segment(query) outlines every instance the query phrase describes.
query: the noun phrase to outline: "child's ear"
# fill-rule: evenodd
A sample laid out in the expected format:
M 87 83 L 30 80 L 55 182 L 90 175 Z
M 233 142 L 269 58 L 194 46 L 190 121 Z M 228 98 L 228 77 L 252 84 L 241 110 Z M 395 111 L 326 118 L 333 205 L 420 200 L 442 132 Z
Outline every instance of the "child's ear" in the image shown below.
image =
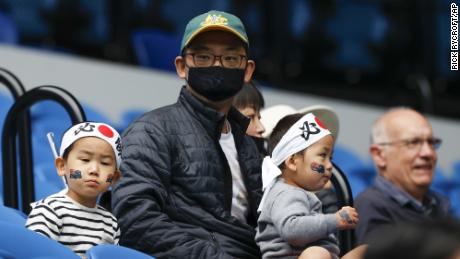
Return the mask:
M 295 155 L 292 155 L 288 157 L 284 162 L 286 168 L 292 171 L 296 171 L 297 165 L 296 167 L 296 162 Z
M 57 157 L 55 160 L 55 165 L 57 172 L 59 176 L 65 176 L 67 170 L 65 160 L 61 157 Z

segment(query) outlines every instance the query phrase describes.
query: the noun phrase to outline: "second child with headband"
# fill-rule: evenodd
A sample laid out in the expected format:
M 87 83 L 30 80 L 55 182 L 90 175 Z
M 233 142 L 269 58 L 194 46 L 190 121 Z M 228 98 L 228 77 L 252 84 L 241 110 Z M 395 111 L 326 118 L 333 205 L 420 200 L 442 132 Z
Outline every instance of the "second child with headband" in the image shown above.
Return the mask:
M 347 206 L 341 208 L 337 213 L 323 214 L 321 201 L 315 196 L 314 192 L 319 191 L 331 178 L 333 166 L 331 160 L 334 140 L 330 132 L 321 121 L 311 113 L 305 114 L 298 113 L 287 116 L 280 120 L 273 130 L 269 142 L 269 152 L 271 156 L 265 157 L 262 167 L 262 177 L 264 193 L 259 208 L 260 213 L 255 240 L 262 251 L 262 258 L 305 258 L 326 259 L 339 258 L 340 251 L 335 233 L 339 230 L 354 229 L 358 222 L 358 213 L 354 208 Z M 365 246 L 359 246 L 341 258 L 359 258 L 364 254 Z

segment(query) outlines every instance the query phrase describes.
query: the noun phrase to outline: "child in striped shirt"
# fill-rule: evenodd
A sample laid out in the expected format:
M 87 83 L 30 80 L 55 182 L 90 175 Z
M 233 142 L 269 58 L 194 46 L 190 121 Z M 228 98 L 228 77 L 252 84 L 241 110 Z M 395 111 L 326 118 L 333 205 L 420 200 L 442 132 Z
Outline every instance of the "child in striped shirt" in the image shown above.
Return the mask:
M 120 178 L 119 166 L 121 161 L 121 149 L 120 136 L 117 131 L 107 124 L 91 122 L 84 122 L 73 126 L 65 132 L 62 138 L 59 155 L 54 162 L 59 175 L 64 176 L 67 184 L 67 190 L 50 196 L 34 204 L 26 223 L 27 228 L 51 238 L 68 247 L 84 259 L 87 250 L 96 245 L 105 243 L 110 244 L 118 244 L 120 233 L 116 218 L 108 211 L 97 204 L 97 198 Z

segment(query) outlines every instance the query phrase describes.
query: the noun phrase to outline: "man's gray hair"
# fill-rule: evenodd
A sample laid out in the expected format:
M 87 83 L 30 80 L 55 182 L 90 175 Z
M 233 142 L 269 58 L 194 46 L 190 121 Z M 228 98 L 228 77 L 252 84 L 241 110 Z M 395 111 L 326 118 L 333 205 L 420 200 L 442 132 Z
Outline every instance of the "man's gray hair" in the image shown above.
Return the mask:
M 397 106 L 399 107 L 394 107 L 390 109 L 387 111 L 374 122 L 372 126 L 370 140 L 371 144 L 382 143 L 390 141 L 388 136 L 387 119 L 389 115 L 394 113 L 396 112 L 409 110 L 411 111 L 415 111 L 414 109 L 407 107 L 401 106 Z

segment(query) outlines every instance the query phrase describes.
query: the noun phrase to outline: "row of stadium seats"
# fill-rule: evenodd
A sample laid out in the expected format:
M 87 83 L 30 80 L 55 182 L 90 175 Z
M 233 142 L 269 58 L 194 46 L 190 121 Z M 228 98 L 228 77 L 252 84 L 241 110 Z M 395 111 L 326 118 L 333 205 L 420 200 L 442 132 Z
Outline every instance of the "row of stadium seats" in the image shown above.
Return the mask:
M 53 161 L 53 156 L 46 137 L 47 132 L 54 132 L 57 145 L 62 134 L 70 124 L 70 119 L 63 108 L 55 102 L 51 101 L 43 101 L 32 106 L 31 111 L 34 170 L 36 197 L 37 199 L 45 197 L 60 190 L 64 187 L 63 183 L 56 173 Z M 375 168 L 370 160 L 364 161 L 355 153 L 343 146 L 339 144 L 335 147 L 333 161 L 346 173 L 349 182 L 352 188 L 352 192 L 354 197 L 371 184 L 376 174 Z M 438 167 L 433 184 L 433 188 L 442 193 L 451 199 L 456 214 L 460 216 L 460 161 L 453 166 L 453 171 L 448 178 L 445 173 Z M 132 120 L 141 115 L 145 111 L 139 110 L 126 111 L 118 124 L 111 121 L 107 116 L 88 105 L 83 105 L 88 120 L 97 121 L 101 121 L 115 126 L 121 132 L 127 127 Z M 5 95 L 0 94 L 0 126 L 2 127 L 7 112 L 12 103 L 12 98 Z M 2 192 L 0 193 L 0 201 L 2 201 Z M 2 176 L 0 173 L 0 183 L 2 182 Z M 0 192 L 4 185 L 0 184 Z
M 179 54 L 180 37 L 191 14 L 200 13 L 206 10 L 215 9 L 233 12 L 238 9 L 232 1 L 225 0 L 215 1 L 204 0 L 198 1 L 188 8 L 182 8 L 186 2 L 182 0 L 166 1 L 159 3 L 153 0 L 136 0 L 119 6 L 106 0 L 94 1 L 87 0 L 78 2 L 50 0 L 44 1 L 14 1 L 8 0 L 3 14 L 0 13 L 0 42 L 17 44 L 21 35 L 25 38 L 49 38 L 53 30 L 43 13 L 58 13 L 65 6 L 89 21 L 80 21 L 82 27 L 77 38 L 91 45 L 102 45 L 110 42 L 112 36 L 131 38 L 131 46 L 139 65 L 173 71 L 173 57 Z M 376 72 L 382 65 L 376 56 L 376 49 L 382 48 L 387 38 L 398 29 L 392 22 L 390 15 L 385 11 L 385 4 L 381 1 L 362 2 L 352 1 L 338 1 L 333 8 L 326 3 L 323 10 L 312 1 L 296 0 L 287 2 L 277 15 L 286 17 L 285 24 L 282 25 L 289 37 L 298 42 L 313 40 L 306 36 L 309 31 L 319 29 L 313 26 L 321 26 L 322 36 L 327 39 L 336 47 L 328 49 L 323 61 L 329 69 L 353 68 L 369 72 Z M 448 66 L 448 55 L 442 55 L 450 46 L 446 36 L 450 33 L 448 8 L 443 8 L 443 2 L 435 3 L 435 24 L 437 35 L 437 72 L 451 76 Z M 249 34 L 253 38 L 256 57 L 264 45 L 259 42 L 263 36 L 261 30 L 264 9 L 260 6 L 247 4 L 248 10 L 238 15 L 244 20 Z M 133 26 L 134 20 L 149 15 L 149 11 L 154 13 L 156 23 L 144 24 L 139 21 L 138 27 Z M 324 16 L 320 23 L 316 20 L 320 13 Z M 141 27 L 155 29 L 142 31 Z M 304 48 L 300 45 L 291 47 Z M 110 21 L 120 19 L 117 23 Z M 328 5 L 332 10 L 327 10 Z
M 3 231 L 0 231 L 0 258 L 35 258 L 78 259 L 79 257 L 66 247 L 57 242 L 37 233 L 27 229 L 24 226 L 26 222 L 26 215 L 18 210 L 0 205 L 0 227 Z M 105 244 L 93 247 L 86 252 L 87 259 L 127 258 L 138 259 L 152 258 L 153 257 L 140 252 L 126 247 L 114 245 Z M 27 245 L 27 249 L 24 249 L 24 245 Z

